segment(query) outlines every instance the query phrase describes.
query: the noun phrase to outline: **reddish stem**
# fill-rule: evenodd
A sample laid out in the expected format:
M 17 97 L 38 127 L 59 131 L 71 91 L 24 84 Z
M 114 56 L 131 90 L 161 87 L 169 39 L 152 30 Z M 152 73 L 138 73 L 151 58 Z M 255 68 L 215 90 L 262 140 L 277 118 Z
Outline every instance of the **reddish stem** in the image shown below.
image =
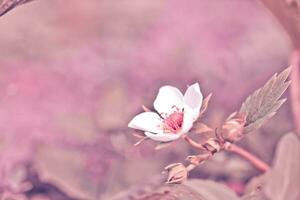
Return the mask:
M 242 148 L 236 145 L 230 143 L 226 143 L 224 146 L 224 149 L 228 151 L 233 152 L 239 155 L 247 160 L 255 166 L 255 167 L 263 172 L 265 172 L 269 170 L 270 168 L 270 166 L 266 163 L 258 158 L 254 155 Z
M 251 163 L 258 169 L 264 172 L 268 171 L 270 168 L 270 166 L 268 164 L 261 160 L 257 157 L 244 149 L 238 146 L 228 142 L 226 142 L 223 146 L 222 145 L 223 149 L 237 154 L 239 155 L 250 162 Z M 192 146 L 200 150 L 207 150 L 200 144 L 193 140 L 187 136 L 183 136 L 183 140 L 184 139 Z M 196 165 L 191 164 L 189 167 L 191 169 L 187 170 L 190 171 L 195 168 Z

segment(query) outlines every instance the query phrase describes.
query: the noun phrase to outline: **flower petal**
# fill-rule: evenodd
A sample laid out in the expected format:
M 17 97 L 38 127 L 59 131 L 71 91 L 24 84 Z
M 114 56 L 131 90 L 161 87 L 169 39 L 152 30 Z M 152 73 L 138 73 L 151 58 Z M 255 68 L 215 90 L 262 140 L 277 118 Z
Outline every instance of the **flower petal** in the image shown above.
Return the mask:
M 154 112 L 144 112 L 142 113 L 141 113 L 136 116 L 129 122 L 128 127 L 135 129 L 137 129 L 154 133 L 163 133 L 163 131 L 161 127 L 162 121 L 162 120 L 158 114 Z
M 180 109 L 184 108 L 183 107 L 183 96 L 179 89 L 176 88 L 171 86 L 164 86 L 160 88 L 157 96 L 154 102 L 154 108 L 161 114 L 166 113 L 164 114 L 168 114 L 173 110 L 171 109 L 175 106 Z
M 177 139 L 180 138 L 181 135 L 177 134 L 168 133 L 164 133 L 154 134 L 149 132 L 145 132 L 145 135 L 151 139 L 156 141 L 165 142 L 169 142 Z
M 189 86 L 184 95 L 185 110 L 187 106 L 192 112 L 194 122 L 197 118 L 198 118 L 203 99 L 203 96 L 200 90 L 199 84 L 197 83 L 194 84 L 190 86 Z
M 194 116 L 194 112 L 193 110 L 189 108 L 185 108 L 184 113 L 183 123 L 182 126 L 180 135 L 182 135 L 186 133 L 192 128 L 194 120 L 193 118 Z

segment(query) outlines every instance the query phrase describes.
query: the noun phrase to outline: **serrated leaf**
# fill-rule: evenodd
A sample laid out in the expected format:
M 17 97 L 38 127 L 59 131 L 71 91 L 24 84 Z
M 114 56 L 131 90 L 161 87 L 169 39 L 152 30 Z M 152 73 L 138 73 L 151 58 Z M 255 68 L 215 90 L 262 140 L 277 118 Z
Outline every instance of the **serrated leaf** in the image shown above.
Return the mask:
M 238 196 L 231 190 L 224 185 L 210 180 L 198 180 L 194 179 L 187 181 L 185 184 L 205 198 L 202 200 L 221 200 L 219 199 L 226 200 L 239 200 Z
M 286 100 L 286 98 L 282 99 L 276 102 L 271 110 L 269 114 L 260 119 L 249 125 L 244 128 L 244 133 L 248 133 L 262 126 L 262 125 L 276 114 L 276 112 Z
M 288 87 L 290 83 L 287 79 L 291 70 L 291 66 L 278 75 L 277 74 L 273 75 L 269 81 L 261 88 L 257 90 L 251 95 L 250 95 L 242 105 L 240 112 L 246 115 L 246 121 L 244 133 L 250 132 L 258 128 L 262 125 L 275 114 L 280 107 L 285 101 L 287 99 L 279 99 Z

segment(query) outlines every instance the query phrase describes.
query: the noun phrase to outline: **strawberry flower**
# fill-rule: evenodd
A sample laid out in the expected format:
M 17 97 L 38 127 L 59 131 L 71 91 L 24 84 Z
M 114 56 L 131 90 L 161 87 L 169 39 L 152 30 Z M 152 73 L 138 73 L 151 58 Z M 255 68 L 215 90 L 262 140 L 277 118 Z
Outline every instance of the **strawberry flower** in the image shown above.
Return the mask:
M 188 87 L 184 95 L 176 87 L 168 86 L 164 86 L 160 88 L 157 96 L 154 102 L 154 107 L 157 112 L 145 112 L 141 113 L 136 116 L 129 122 L 128 127 L 135 129 L 142 130 L 147 137 L 153 140 L 163 142 L 169 142 L 177 139 L 188 132 L 192 127 L 195 120 L 199 117 L 201 105 L 202 105 L 203 96 L 200 90 L 199 84 L 196 83 Z

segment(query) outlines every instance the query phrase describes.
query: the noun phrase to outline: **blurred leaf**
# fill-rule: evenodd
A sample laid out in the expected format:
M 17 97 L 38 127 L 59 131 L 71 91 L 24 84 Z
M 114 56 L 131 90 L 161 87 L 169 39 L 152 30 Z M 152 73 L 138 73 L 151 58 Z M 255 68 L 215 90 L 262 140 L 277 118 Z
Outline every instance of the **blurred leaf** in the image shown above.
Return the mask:
M 21 194 L 15 194 L 11 192 L 3 192 L 1 193 L 1 197 L 0 199 L 3 200 L 29 200 L 25 195 Z
M 243 196 L 240 198 L 243 200 L 268 200 L 267 196 L 266 198 L 262 190 L 262 186 L 263 186 L 266 180 L 267 176 L 267 174 L 263 174 L 263 175 L 258 176 L 251 179 L 247 184 L 245 188 Z
M 299 188 L 300 182 L 300 142 L 296 135 L 292 133 L 289 133 L 280 140 L 276 154 L 276 158 L 274 164 L 273 169 L 268 173 L 265 185 L 263 186 L 263 190 L 267 197 L 273 200 L 300 200 L 300 192 Z
M 97 106 L 96 115 L 97 121 L 99 125 L 101 128 L 110 130 L 111 129 L 116 129 L 125 127 L 127 124 L 125 119 L 129 118 L 129 106 L 128 108 L 129 100 L 127 94 L 123 86 L 122 87 L 122 82 L 115 82 L 113 83 L 112 83 L 104 90 L 99 102 Z
M 237 200 L 239 199 L 237 195 L 231 190 L 224 185 L 210 180 L 199 180 L 193 179 L 186 182 L 185 185 L 190 186 L 188 187 L 194 190 L 202 196 L 205 197 L 202 199 L 207 200 L 221 200 L 219 199 L 226 200 Z
M 288 87 L 291 81 L 286 81 L 290 73 L 291 69 L 292 68 L 288 68 L 282 72 L 278 75 L 276 74 L 261 88 L 257 90 L 250 96 L 246 100 L 242 105 L 240 112 L 246 115 L 246 122 L 245 126 L 244 133 L 250 132 L 258 128 L 269 119 L 276 114 L 276 112 L 285 101 L 287 99 L 280 99 L 280 98 L 284 92 Z
M 93 142 L 99 134 L 97 127 L 93 120 L 94 119 L 89 116 L 85 116 L 85 115 L 73 112 L 74 113 L 62 115 L 58 119 L 58 125 L 63 129 L 65 134 L 69 134 L 71 137 L 79 140 L 82 142 Z
M 41 147 L 38 151 L 35 161 L 35 168 L 36 168 L 40 178 L 44 182 L 51 183 L 59 187 L 63 191 L 70 196 L 82 199 L 94 199 L 95 196 L 96 186 L 91 183 L 84 174 L 84 159 L 83 155 L 78 152 L 70 150 L 51 147 Z
M 171 185 L 163 186 L 158 189 L 155 191 L 145 195 L 143 195 L 134 199 L 134 198 L 130 200 L 206 200 L 206 199 L 188 186 L 181 184 L 178 185 Z
M 284 136 L 280 141 L 277 148 L 276 157 L 273 168 L 265 174 L 258 177 L 254 177 L 248 184 L 246 188 L 244 196 L 243 195 L 242 200 L 299 200 L 300 198 L 299 184 L 300 184 L 300 142 L 294 133 L 289 133 Z
M 242 198 L 241 196 L 241 200 L 270 200 L 264 196 L 263 195 L 261 192 L 257 192 L 259 193 L 255 193 L 243 196 Z
M 213 181 L 205 180 L 200 180 L 192 179 L 187 181 L 182 184 L 172 184 L 164 185 L 158 188 L 151 192 L 147 192 L 136 196 L 131 195 L 130 197 L 126 198 L 123 197 L 122 200 L 128 199 L 133 200 L 222 200 L 239 200 L 236 194 L 228 188 L 222 184 Z M 118 199 L 120 198 L 115 198 Z

